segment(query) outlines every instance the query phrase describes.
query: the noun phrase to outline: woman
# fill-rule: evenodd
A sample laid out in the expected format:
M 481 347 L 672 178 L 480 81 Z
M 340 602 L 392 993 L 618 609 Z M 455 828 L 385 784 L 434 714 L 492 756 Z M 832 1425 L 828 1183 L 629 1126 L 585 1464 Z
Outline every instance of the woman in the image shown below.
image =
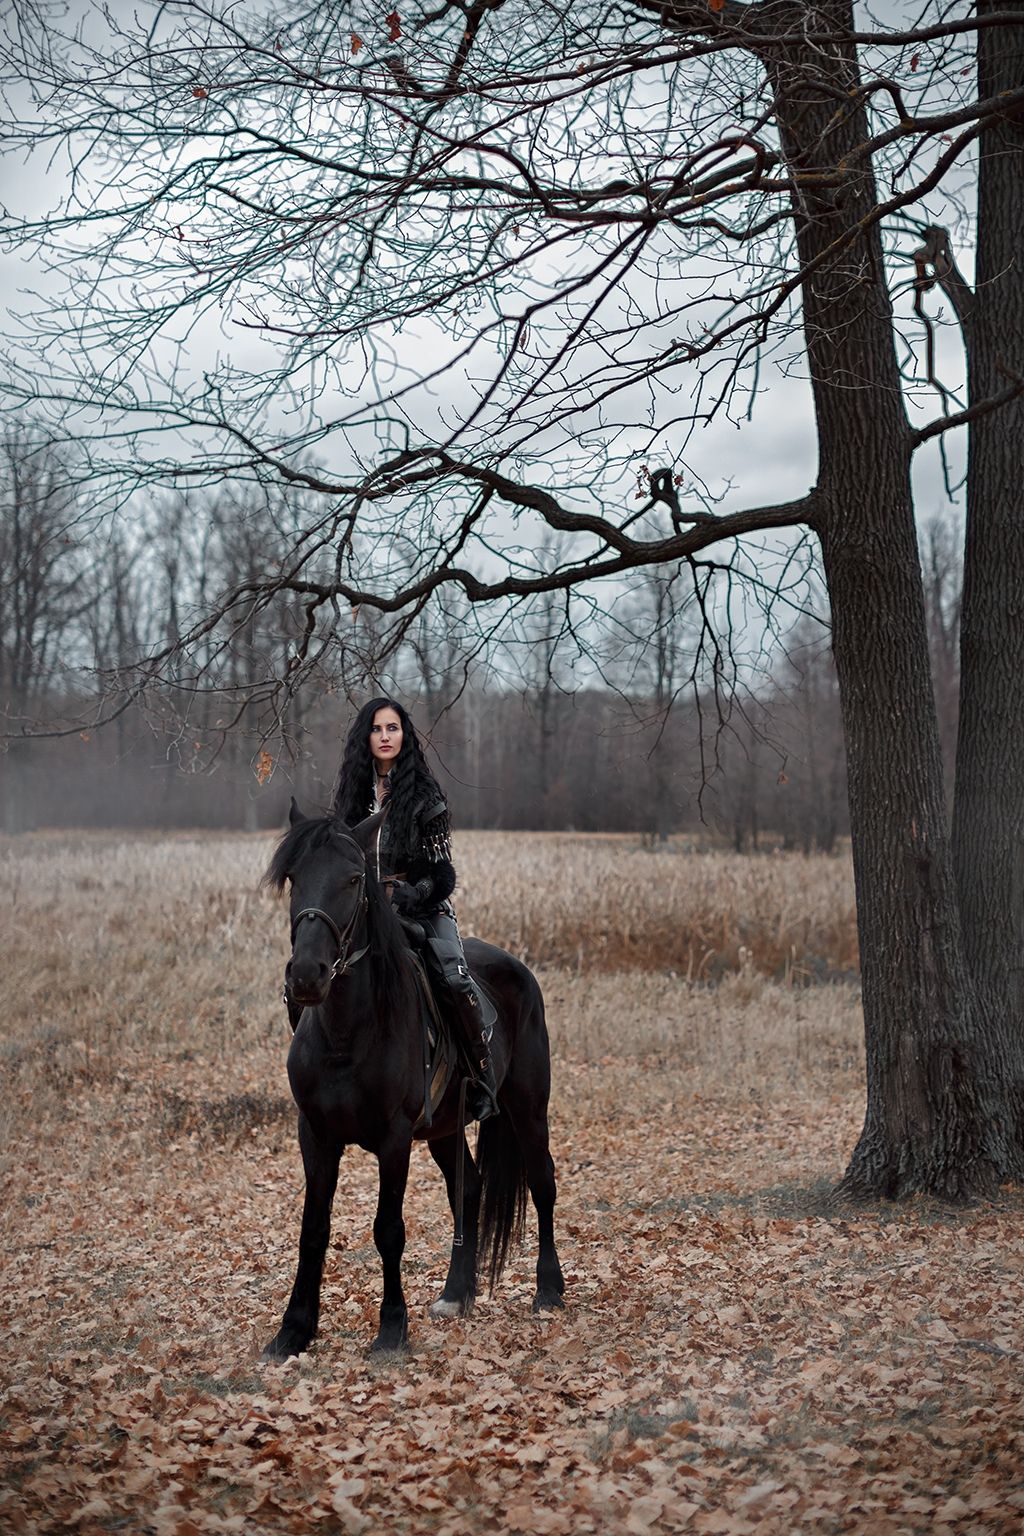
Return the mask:
M 376 876 L 390 887 L 394 905 L 401 914 L 414 919 L 426 930 L 431 951 L 438 961 L 458 1025 L 463 1032 L 477 1081 L 467 1100 L 472 1117 L 482 1120 L 498 1112 L 489 1044 L 494 1020 L 494 1009 L 478 990 L 468 970 L 450 896 L 457 882 L 451 856 L 450 826 L 446 799 L 428 766 L 411 719 L 400 703 L 378 696 L 360 710 L 347 736 L 332 802 L 332 815 L 351 826 L 378 810 L 385 809 L 376 844 Z

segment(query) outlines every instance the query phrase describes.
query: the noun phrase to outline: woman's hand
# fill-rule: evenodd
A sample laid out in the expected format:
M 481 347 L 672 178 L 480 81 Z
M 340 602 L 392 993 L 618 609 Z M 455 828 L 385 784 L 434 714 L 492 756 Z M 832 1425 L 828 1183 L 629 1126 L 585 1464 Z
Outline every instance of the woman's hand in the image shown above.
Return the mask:
M 433 888 L 432 882 L 424 877 L 414 885 L 398 880 L 391 882 L 392 903 L 401 914 L 411 916 L 426 903 L 430 896 Z

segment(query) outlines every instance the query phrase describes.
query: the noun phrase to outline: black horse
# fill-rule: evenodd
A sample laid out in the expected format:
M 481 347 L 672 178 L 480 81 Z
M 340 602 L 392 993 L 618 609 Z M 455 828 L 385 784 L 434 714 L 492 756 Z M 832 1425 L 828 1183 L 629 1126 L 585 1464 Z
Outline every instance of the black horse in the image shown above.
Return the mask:
M 291 883 L 292 956 L 286 971 L 291 998 L 305 1007 L 287 1059 L 290 1085 L 299 1110 L 299 1138 L 306 1183 L 296 1279 L 281 1327 L 263 1353 L 279 1359 L 305 1351 L 317 1331 L 321 1283 L 340 1157 L 352 1142 L 377 1156 L 380 1188 L 373 1234 L 383 1267 L 383 1296 L 374 1351 L 406 1348 L 409 1321 L 399 1272 L 406 1238 L 402 1210 L 413 1138 L 425 1138 L 445 1179 L 458 1237 L 457 1154 L 461 1135 L 464 1157 L 463 1242 L 454 1241 L 444 1290 L 429 1312 L 439 1318 L 467 1313 L 476 1295 L 478 1250 L 493 1289 L 513 1244 L 524 1232 L 527 1186 L 537 1211 L 540 1240 L 534 1311 L 561 1306 L 564 1284 L 553 1237 L 554 1169 L 548 1148 L 549 1048 L 541 991 L 531 971 L 506 952 L 476 939 L 465 942 L 467 960 L 498 1010 L 492 1048 L 501 1112 L 480 1125 L 475 1164 L 459 1128 L 458 1085 L 453 1079 L 427 1128 L 423 1127 L 424 1071 L 421 1001 L 404 931 L 376 879 L 367 856 L 380 818 L 374 815 L 350 830 L 330 818 L 304 818 L 292 802 L 291 826 L 279 844 L 264 880 L 279 890 Z

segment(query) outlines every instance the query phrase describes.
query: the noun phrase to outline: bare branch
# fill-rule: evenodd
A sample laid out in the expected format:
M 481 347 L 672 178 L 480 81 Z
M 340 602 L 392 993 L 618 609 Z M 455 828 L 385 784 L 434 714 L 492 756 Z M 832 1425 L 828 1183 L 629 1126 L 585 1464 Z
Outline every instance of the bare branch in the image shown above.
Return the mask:
M 912 441 L 915 448 L 924 442 L 989 415 L 1024 395 L 1024 379 L 1004 366 L 998 370 L 1013 381 L 1006 390 L 975 403 L 963 410 L 946 415 L 913 433 Z

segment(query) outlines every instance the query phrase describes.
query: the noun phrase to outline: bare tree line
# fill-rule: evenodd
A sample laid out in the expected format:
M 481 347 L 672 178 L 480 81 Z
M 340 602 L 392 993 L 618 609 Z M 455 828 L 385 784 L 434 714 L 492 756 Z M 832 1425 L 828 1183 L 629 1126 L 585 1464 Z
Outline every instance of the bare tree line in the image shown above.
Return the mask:
M 459 824 L 466 827 L 635 832 L 656 844 L 677 833 L 726 843 L 741 852 L 778 847 L 831 853 L 848 834 L 845 763 L 836 677 L 825 619 L 808 615 L 792 627 L 768 675 L 753 675 L 726 697 L 702 668 L 702 626 L 680 571 L 642 570 L 610 614 L 590 615 L 587 641 L 574 662 L 566 647 L 564 600 L 549 593 L 482 649 L 465 632 L 466 613 L 426 607 L 390 657 L 387 675 L 374 682 L 378 637 L 355 612 L 321 662 L 318 686 L 295 692 L 273 741 L 263 731 L 252 694 L 283 671 L 302 631 L 302 609 L 287 597 L 238 623 L 211 627 L 190 662 L 145 687 L 135 677 L 139 656 L 169 643 L 225 589 L 261 576 L 303 515 L 284 498 L 227 488 L 154 499 L 150 516 L 110 528 L 91 525 L 74 482 L 74 460 L 18 430 L 0 443 L 0 705 L 8 737 L 3 765 L 3 830 L 37 826 L 275 826 L 290 790 L 325 805 L 349 708 L 372 687 L 395 688 L 420 719 Z M 923 554 L 941 732 L 950 761 L 955 746 L 959 576 L 954 524 L 935 519 L 926 527 Z M 85 723 L 131 679 L 137 696 L 99 731 Z M 82 724 L 70 732 L 63 723 L 75 712 Z

